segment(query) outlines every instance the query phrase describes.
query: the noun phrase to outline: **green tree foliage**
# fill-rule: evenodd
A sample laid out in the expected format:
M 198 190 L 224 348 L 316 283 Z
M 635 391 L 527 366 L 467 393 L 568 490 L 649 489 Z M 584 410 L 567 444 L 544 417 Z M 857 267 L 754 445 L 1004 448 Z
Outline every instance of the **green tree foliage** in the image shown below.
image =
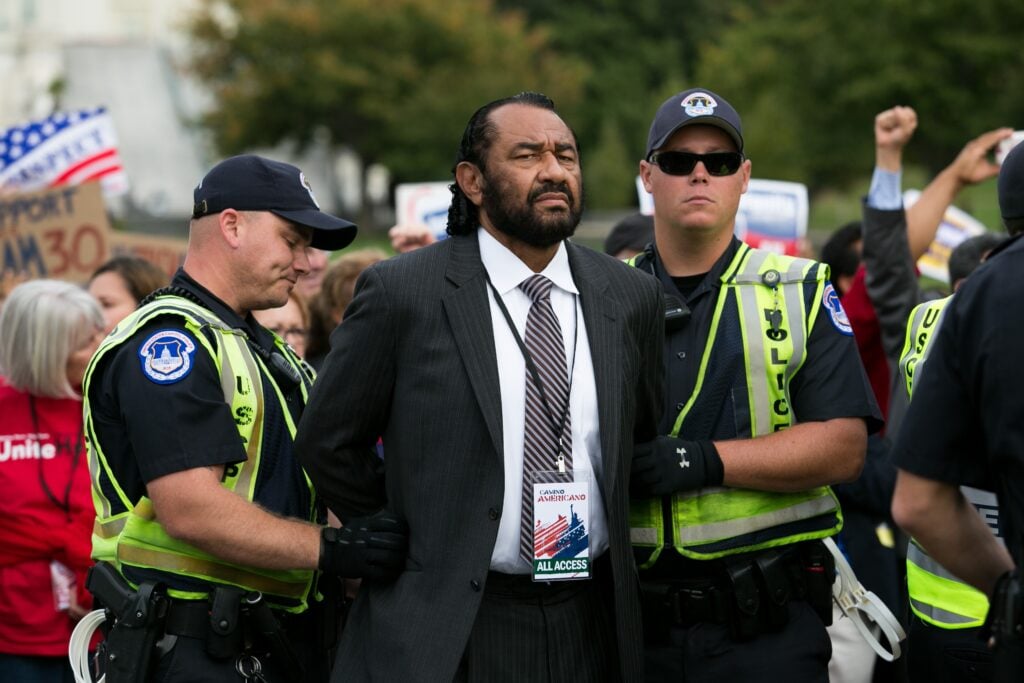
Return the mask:
M 489 0 L 293 0 L 285 4 L 274 0 L 229 0 L 222 4 L 208 4 L 189 26 L 197 47 L 192 68 L 213 91 L 216 106 L 204 120 L 224 153 L 290 140 L 307 144 L 319 130 L 328 130 L 332 144 L 350 146 L 368 162 L 385 163 L 397 180 L 421 181 L 447 177 L 463 128 L 474 109 L 490 100 L 525 90 L 541 90 L 570 107 L 580 99 L 587 67 L 578 59 L 558 55 L 550 48 L 545 30 L 529 27 L 518 12 L 497 12 Z
M 895 104 L 914 106 L 921 122 L 906 158 L 927 165 L 931 175 L 949 163 L 968 140 L 984 131 L 1002 126 L 1024 127 L 1024 51 L 1020 46 L 1019 29 L 1024 23 L 1024 3 L 1008 0 L 849 0 L 832 4 L 809 0 L 748 0 L 730 5 L 731 16 L 723 31 L 700 42 L 698 80 L 733 102 L 742 115 L 748 152 L 754 161 L 755 176 L 800 180 L 815 188 L 841 185 L 863 175 L 873 164 L 872 126 L 875 114 Z
M 225 0 L 209 4 L 191 27 L 198 46 L 193 67 L 214 91 L 216 106 L 206 121 L 225 153 L 289 139 L 308 142 L 319 129 L 328 129 L 333 143 L 350 145 L 367 160 L 386 163 L 399 181 L 446 177 L 458 138 L 472 110 L 488 100 L 528 88 L 548 93 L 580 138 L 590 208 L 617 208 L 636 202 L 633 181 L 654 110 L 667 96 L 699 84 L 727 97 L 740 113 L 756 177 L 805 181 L 813 191 L 863 182 L 873 163 L 872 122 L 877 112 L 899 103 L 916 108 L 921 122 L 905 158 L 926 166 L 928 178 L 948 163 L 968 139 L 1002 124 L 1024 129 L 1024 53 L 1017 33 L 1024 24 L 1024 4 L 1018 0 L 736 0 L 726 3 L 704 0 L 293 0 Z M 235 21 L 217 20 L 226 5 Z
M 552 45 L 562 53 L 574 55 L 592 66 L 584 81 L 582 106 L 566 112 L 581 141 L 589 206 L 600 208 L 620 207 L 636 203 L 635 178 L 653 113 L 665 98 L 686 87 L 699 56 L 695 51 L 698 37 L 714 30 L 727 18 L 720 4 L 706 0 L 691 0 L 685 3 L 671 0 L 563 0 L 503 0 L 500 5 L 524 10 L 532 26 L 547 26 Z

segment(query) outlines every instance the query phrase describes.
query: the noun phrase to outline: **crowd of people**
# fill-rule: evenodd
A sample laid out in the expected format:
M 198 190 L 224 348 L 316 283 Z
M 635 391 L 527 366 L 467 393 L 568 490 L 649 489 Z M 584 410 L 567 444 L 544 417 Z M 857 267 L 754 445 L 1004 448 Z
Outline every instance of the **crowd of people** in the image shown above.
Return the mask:
M 408 224 L 389 231 L 396 257 L 375 249 L 349 250 L 358 227 L 323 211 L 299 168 L 252 154 L 228 158 L 211 168 L 196 186 L 185 261 L 172 278 L 142 259 L 120 256 L 99 267 L 84 287 L 52 280 L 4 281 L 0 321 L 0 680 L 25 681 L 291 681 L 997 681 L 1024 676 L 1019 584 L 1023 514 L 1014 362 L 1017 235 L 1024 227 L 1024 149 L 994 164 L 992 150 L 1013 131 L 1004 127 L 975 136 L 909 207 L 902 201 L 903 152 L 919 124 L 915 110 L 897 105 L 874 120 L 875 166 L 860 218 L 833 231 L 818 260 L 755 249 L 734 236 L 737 212 L 753 171 L 739 114 L 722 95 L 696 87 L 674 94 L 655 111 L 638 171 L 655 212 L 629 216 L 610 231 L 599 254 L 571 240 L 584 210 L 583 174 L 574 132 L 546 96 L 527 92 L 486 103 L 472 114 L 458 143 L 446 235 Z M 995 176 L 1005 228 L 964 241 L 949 258 L 951 294 L 938 300 L 920 287 L 916 265 L 961 190 Z M 903 659 L 884 655 L 882 617 L 860 629 L 836 587 L 837 566 L 850 564 L 872 597 L 871 609 L 894 613 L 909 633 Z M 106 611 L 86 675 L 67 664 L 72 628 L 93 607 Z

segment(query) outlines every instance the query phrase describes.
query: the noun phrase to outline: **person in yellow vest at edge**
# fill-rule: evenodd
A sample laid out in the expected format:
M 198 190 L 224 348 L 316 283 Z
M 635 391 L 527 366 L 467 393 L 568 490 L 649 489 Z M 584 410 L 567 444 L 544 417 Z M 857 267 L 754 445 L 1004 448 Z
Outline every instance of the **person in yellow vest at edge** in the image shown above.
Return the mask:
M 666 404 L 657 440 L 637 447 L 631 474 L 631 533 L 643 591 L 647 681 L 827 681 L 831 647 L 825 626 L 831 622 L 834 570 L 831 556 L 819 539 L 835 534 L 842 526 L 842 514 L 829 484 L 854 480 L 862 470 L 868 433 L 882 426 L 879 413 L 857 352 L 850 326 L 823 264 L 751 248 L 733 236 L 738 205 L 751 177 L 751 161 L 745 157 L 740 117 L 726 99 L 700 87 L 674 95 L 661 105 L 651 126 L 639 176 L 654 201 L 655 242 L 630 262 L 660 279 L 666 295 Z
M 341 249 L 355 239 L 355 225 L 320 211 L 308 182 L 297 167 L 250 154 L 222 160 L 196 186 L 186 259 L 168 287 L 152 294 L 103 341 L 86 371 L 83 395 L 90 472 L 97 515 L 93 536 L 93 557 L 97 560 L 86 585 L 115 616 L 99 658 L 106 666 L 106 681 L 327 681 L 339 615 L 331 609 L 337 598 L 337 577 L 361 577 L 365 581 L 391 581 L 404 569 L 407 545 L 405 523 L 386 512 L 349 522 L 342 530 L 324 526 L 327 512 L 293 453 L 293 441 L 314 373 L 282 339 L 257 323 L 251 311 L 284 305 L 298 278 L 309 270 L 309 249 Z
M 989 609 L 988 597 L 939 563 L 912 538 L 907 553 L 907 584 L 910 607 L 914 616 L 908 628 L 908 675 L 911 683 L 973 680 L 980 681 L 993 680 L 992 655 L 983 638 L 983 628 Z M 912 396 L 917 383 L 927 365 L 926 361 L 934 339 L 952 300 L 952 296 L 922 303 L 913 310 L 908 321 L 906 340 L 900 361 L 900 372 L 908 396 Z M 969 239 L 957 246 L 950 258 L 950 279 L 955 293 L 970 274 L 1002 240 L 995 233 L 985 233 Z M 999 506 L 996 494 L 990 490 L 961 484 L 960 492 L 973 506 L 1002 544 Z M 1019 199 L 1015 207 L 1011 198 L 1022 195 L 1004 191 L 1000 196 L 1004 223 L 1012 237 L 1024 232 L 1024 202 Z M 1014 177 L 1024 178 L 1024 156 L 1019 152 L 1006 160 L 1000 175 L 1000 189 L 1008 185 Z

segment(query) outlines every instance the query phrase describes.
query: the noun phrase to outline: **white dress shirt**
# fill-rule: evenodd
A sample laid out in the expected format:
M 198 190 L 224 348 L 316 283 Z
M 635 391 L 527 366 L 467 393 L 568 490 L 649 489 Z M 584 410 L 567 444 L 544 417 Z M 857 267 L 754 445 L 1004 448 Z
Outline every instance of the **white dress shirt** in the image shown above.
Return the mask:
M 571 372 L 570 413 L 571 419 L 573 472 L 577 481 L 590 480 L 590 538 L 592 559 L 600 556 L 608 547 L 606 518 L 599 484 L 602 468 L 598 411 L 592 360 L 578 291 L 573 281 L 565 245 L 561 244 L 552 260 L 541 273 L 553 282 L 550 297 L 552 307 L 561 327 L 566 356 L 566 366 Z M 528 574 L 532 569 L 519 555 L 523 460 L 526 370 L 525 359 L 492 292 L 489 286 L 488 291 L 501 394 L 504 460 L 504 495 L 498 533 L 489 568 L 504 573 Z M 482 228 L 477 228 L 481 259 L 494 287 L 500 295 L 521 338 L 525 338 L 526 320 L 532 301 L 518 286 L 535 273 L 510 251 Z

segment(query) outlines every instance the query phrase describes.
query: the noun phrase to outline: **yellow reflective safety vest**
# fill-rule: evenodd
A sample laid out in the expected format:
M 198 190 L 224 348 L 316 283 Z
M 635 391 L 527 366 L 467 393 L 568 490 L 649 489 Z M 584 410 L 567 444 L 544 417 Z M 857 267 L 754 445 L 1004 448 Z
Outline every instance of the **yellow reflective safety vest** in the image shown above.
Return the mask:
M 313 570 L 271 570 L 252 568 L 224 561 L 167 534 L 155 514 L 150 500 L 145 496 L 134 502 L 127 497 L 110 467 L 92 421 L 89 400 L 91 380 L 98 365 L 150 321 L 160 316 L 174 315 L 183 319 L 186 327 L 214 362 L 220 376 L 225 401 L 230 407 L 248 459 L 239 466 L 227 468 L 223 486 L 252 502 L 261 465 L 265 400 L 278 400 L 292 438 L 297 430 L 283 394 L 260 357 L 251 351 L 244 332 L 230 327 L 209 310 L 186 299 L 171 295 L 158 297 L 123 320 L 100 345 L 87 368 L 83 381 L 84 417 L 93 500 L 98 514 L 93 529 L 93 560 L 111 562 L 121 572 L 127 565 L 214 584 L 226 584 L 263 593 L 270 605 L 296 613 L 305 610 L 314 581 Z M 301 393 L 305 403 L 314 373 L 280 338 L 275 336 L 275 345 L 302 378 Z M 208 593 L 169 588 L 170 595 L 184 599 L 203 599 Z M 309 522 L 316 521 L 316 503 L 312 485 L 307 475 L 305 480 L 310 492 Z M 266 398 L 260 372 L 270 379 L 275 395 Z
M 909 600 L 912 611 L 922 620 L 937 627 L 950 630 L 979 627 L 983 625 L 988 609 L 988 601 L 986 595 L 953 575 L 935 560 L 911 538 L 907 553 L 907 579 Z M 900 360 L 900 370 L 905 382 L 908 396 L 912 395 L 915 379 L 925 365 L 930 345 L 952 298 L 952 296 L 919 304 L 912 312 L 909 319 L 904 347 Z M 998 507 L 995 494 L 962 485 L 961 491 L 976 508 L 991 511 L 993 520 L 997 513 Z
M 701 394 L 712 381 L 708 371 L 726 345 L 736 346 L 736 341 L 718 333 L 725 327 L 739 328 L 746 379 L 746 403 L 749 410 L 749 427 L 737 437 L 755 437 L 769 434 L 795 425 L 789 393 L 790 383 L 805 361 L 807 340 L 826 293 L 828 269 L 813 261 L 776 254 L 741 244 L 721 277 L 721 283 L 694 391 L 677 416 L 671 436 L 685 435 L 687 419 L 704 408 L 699 406 Z M 631 502 L 631 538 L 640 568 L 652 567 L 666 546 L 665 521 L 671 520 L 673 548 L 686 558 L 703 560 L 830 536 L 842 529 L 840 504 L 829 487 L 824 486 L 805 491 L 782 493 L 717 486 L 675 494 L 667 498 L 635 499 Z M 813 284 L 813 300 L 807 301 L 804 289 Z

